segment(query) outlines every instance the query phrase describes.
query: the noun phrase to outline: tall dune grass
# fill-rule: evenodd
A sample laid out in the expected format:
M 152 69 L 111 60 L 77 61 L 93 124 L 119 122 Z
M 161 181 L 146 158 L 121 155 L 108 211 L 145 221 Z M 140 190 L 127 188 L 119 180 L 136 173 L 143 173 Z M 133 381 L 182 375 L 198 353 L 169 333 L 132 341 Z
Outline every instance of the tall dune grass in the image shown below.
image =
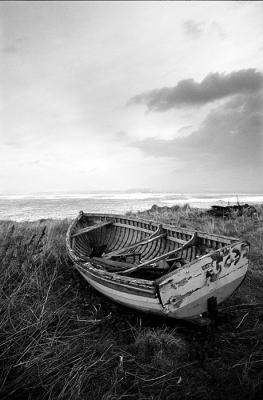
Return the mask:
M 137 215 L 149 219 L 216 233 L 241 237 L 251 242 L 251 264 L 247 279 L 238 291 L 221 306 L 218 330 L 207 330 L 181 322 L 142 314 L 115 304 L 91 288 L 73 268 L 65 250 L 65 236 L 69 221 L 45 220 L 19 223 L 11 221 L 1 221 L 0 229 L 0 399 L 169 399 L 258 399 L 263 390 L 263 239 L 263 207 L 257 207 L 260 212 L 258 218 L 239 217 L 228 220 L 211 218 L 203 210 L 175 207 L 168 209 L 154 209 Z

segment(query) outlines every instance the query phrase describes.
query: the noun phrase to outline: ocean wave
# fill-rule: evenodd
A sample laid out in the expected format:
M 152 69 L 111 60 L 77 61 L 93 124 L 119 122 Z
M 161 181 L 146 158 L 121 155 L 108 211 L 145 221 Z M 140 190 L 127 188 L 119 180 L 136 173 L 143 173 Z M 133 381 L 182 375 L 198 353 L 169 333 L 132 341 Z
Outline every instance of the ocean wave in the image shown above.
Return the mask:
M 136 212 L 149 209 L 155 204 L 160 207 L 165 206 L 171 206 L 188 204 L 193 207 L 200 208 L 208 208 L 212 205 L 218 204 L 222 205 L 233 204 L 237 204 L 237 198 L 240 204 L 249 203 L 263 203 L 263 195 L 245 194 L 240 195 L 226 194 L 218 196 L 214 194 L 204 196 L 193 194 L 157 193 L 146 193 L 142 192 L 130 193 L 116 193 L 67 194 L 51 194 L 38 196 L 34 195 L 22 195 L 0 196 L 0 219 L 10 219 L 19 221 L 28 220 L 35 220 L 43 218 L 72 218 L 81 210 L 88 212 L 99 213 L 108 213 L 123 214 L 128 211 Z

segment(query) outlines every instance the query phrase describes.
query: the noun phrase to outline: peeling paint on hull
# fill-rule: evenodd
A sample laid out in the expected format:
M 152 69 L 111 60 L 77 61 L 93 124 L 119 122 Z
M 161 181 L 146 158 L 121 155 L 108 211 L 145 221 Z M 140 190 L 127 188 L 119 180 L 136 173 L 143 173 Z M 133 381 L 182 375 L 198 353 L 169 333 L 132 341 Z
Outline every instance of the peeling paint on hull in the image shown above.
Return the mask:
M 191 263 L 187 268 L 176 271 L 172 277 L 167 278 L 163 278 L 159 285 L 160 297 L 168 315 L 170 314 L 178 318 L 190 318 L 207 311 L 207 301 L 211 296 L 216 297 L 218 305 L 230 296 L 236 289 L 242 281 L 248 269 L 247 250 L 243 244 L 239 242 L 230 246 L 229 249 L 224 249 L 224 253 L 220 259 L 222 265 L 217 266 L 215 255 L 208 255 Z M 233 262 L 229 264 L 229 257 L 232 257 Z M 238 253 L 241 256 L 237 259 L 235 255 Z M 213 270 L 215 278 L 213 280 Z M 209 268 L 205 268 L 208 264 Z
M 178 296 L 178 302 L 172 305 L 169 303 L 164 307 L 167 307 L 167 315 L 172 317 L 181 319 L 190 318 L 197 316 L 207 311 L 207 302 L 210 297 L 216 297 L 218 305 L 225 300 L 239 287 L 244 278 L 244 275 L 247 270 L 247 266 L 244 266 L 236 276 L 234 279 L 227 282 L 222 282 L 222 285 L 218 287 L 216 286 L 211 286 L 208 290 L 206 286 L 199 289 L 193 290 L 193 293 L 187 293 L 186 295 Z

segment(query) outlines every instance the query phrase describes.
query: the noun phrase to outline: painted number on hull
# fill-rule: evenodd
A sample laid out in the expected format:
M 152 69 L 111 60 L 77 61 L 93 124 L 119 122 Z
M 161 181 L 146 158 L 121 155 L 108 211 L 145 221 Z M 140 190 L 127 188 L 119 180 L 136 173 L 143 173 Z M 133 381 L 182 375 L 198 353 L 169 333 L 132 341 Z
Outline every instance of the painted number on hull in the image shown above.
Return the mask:
M 249 245 L 246 243 L 239 243 L 230 247 L 219 249 L 215 253 L 208 255 L 189 266 L 187 270 L 182 270 L 171 279 L 165 283 L 160 288 L 160 295 L 167 312 L 174 312 L 183 306 L 190 305 L 193 301 L 197 301 L 199 296 L 211 295 L 211 290 L 217 290 L 232 279 L 236 279 L 236 276 L 241 273 L 236 272 L 245 265 L 249 250 Z M 214 285 L 210 285 L 218 280 L 220 282 Z M 224 277 L 228 277 L 225 281 Z

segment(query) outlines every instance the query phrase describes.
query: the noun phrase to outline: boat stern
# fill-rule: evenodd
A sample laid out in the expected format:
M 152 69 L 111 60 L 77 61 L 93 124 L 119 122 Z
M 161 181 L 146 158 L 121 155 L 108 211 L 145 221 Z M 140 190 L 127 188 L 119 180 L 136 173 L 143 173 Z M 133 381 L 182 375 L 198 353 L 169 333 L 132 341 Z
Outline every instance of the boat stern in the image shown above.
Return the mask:
M 249 243 L 245 242 L 236 242 L 199 258 L 179 269 L 172 275 L 158 281 L 158 288 L 160 299 L 163 305 L 164 310 L 170 317 L 190 320 L 199 316 L 208 310 L 209 299 L 213 297 L 218 305 L 229 297 L 241 284 L 246 274 L 248 267 Z

